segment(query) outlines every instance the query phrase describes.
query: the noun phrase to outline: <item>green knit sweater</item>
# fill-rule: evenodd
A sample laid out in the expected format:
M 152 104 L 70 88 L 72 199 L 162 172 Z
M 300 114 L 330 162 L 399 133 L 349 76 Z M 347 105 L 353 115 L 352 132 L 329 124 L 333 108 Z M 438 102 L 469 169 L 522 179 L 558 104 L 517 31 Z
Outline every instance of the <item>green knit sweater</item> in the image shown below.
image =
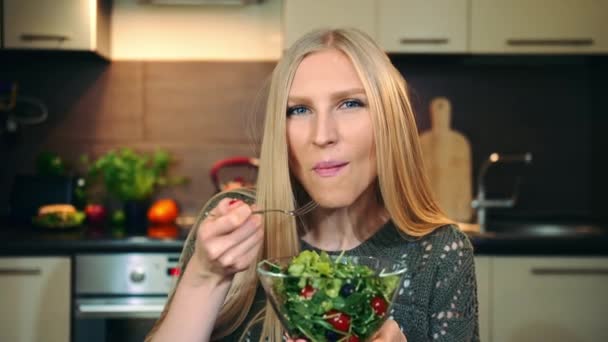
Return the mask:
M 346 252 L 347 255 L 360 256 L 372 256 L 397 259 L 405 261 L 407 268 L 404 280 L 390 314 L 390 318 L 396 321 L 407 338 L 408 342 L 429 341 L 479 341 L 478 320 L 478 308 L 473 249 L 468 237 L 453 225 L 444 226 L 421 238 L 416 238 L 407 235 L 398 230 L 390 220 L 371 237 L 358 246 Z M 260 286 L 254 303 L 244 326 L 254 314 L 264 307 L 265 295 Z M 251 327 L 244 335 L 244 341 L 258 341 L 261 329 L 259 324 Z M 243 327 L 228 337 L 223 341 L 237 341 L 243 332 Z M 302 249 L 320 250 L 302 241 Z

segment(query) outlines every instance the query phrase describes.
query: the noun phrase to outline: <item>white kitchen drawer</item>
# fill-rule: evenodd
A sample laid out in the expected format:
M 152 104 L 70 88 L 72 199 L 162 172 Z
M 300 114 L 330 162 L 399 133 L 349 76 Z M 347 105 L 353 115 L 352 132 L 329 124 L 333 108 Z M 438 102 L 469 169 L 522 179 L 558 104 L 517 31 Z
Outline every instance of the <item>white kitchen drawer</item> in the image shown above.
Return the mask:
M 43 341 L 48 342 L 64 342 L 69 341 L 70 335 L 70 259 L 66 257 L 5 257 L 0 259 L 0 341 L 23 342 Z

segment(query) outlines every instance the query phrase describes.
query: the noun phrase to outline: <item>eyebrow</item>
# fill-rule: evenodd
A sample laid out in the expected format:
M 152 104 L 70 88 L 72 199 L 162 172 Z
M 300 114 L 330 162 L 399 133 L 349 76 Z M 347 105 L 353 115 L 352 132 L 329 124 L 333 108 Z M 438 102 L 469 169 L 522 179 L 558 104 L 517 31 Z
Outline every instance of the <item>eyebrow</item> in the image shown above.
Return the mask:
M 363 94 L 364 95 L 366 94 L 364 89 L 362 88 L 351 88 L 353 89 L 348 89 L 335 92 L 330 94 L 331 99 L 333 100 L 355 95 Z M 310 98 L 303 96 L 299 96 L 295 95 L 297 96 L 289 96 L 288 98 L 288 102 L 294 102 L 298 103 L 301 102 L 308 102 Z

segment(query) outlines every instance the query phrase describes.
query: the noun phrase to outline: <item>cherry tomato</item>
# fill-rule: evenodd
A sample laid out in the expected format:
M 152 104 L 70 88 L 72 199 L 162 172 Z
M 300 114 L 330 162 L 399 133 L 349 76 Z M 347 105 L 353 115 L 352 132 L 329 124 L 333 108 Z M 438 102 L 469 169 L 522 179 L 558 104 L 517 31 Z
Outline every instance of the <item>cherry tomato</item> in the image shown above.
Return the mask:
M 375 312 L 378 316 L 384 316 L 387 310 L 387 303 L 382 297 L 376 296 L 371 300 L 370 304 Z
M 311 285 L 307 285 L 301 290 L 300 295 L 306 299 L 311 299 L 316 291 L 315 290 Z
M 343 313 L 339 312 L 335 310 L 331 310 L 325 315 L 328 316 L 332 316 L 326 319 L 326 321 L 332 325 L 336 330 L 341 331 L 348 331 L 350 327 L 350 317 L 347 315 Z
M 359 342 L 359 337 L 355 335 L 351 335 L 348 339 L 347 342 Z

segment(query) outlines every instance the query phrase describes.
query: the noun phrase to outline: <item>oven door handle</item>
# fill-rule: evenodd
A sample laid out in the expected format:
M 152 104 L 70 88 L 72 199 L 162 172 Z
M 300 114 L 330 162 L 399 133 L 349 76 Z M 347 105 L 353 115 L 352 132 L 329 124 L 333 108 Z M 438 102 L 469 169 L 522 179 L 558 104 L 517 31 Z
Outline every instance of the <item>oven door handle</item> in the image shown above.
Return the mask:
M 147 303 L 111 304 L 87 303 L 81 303 L 77 305 L 76 316 L 80 318 L 159 318 L 164 308 L 164 305 L 160 304 Z

